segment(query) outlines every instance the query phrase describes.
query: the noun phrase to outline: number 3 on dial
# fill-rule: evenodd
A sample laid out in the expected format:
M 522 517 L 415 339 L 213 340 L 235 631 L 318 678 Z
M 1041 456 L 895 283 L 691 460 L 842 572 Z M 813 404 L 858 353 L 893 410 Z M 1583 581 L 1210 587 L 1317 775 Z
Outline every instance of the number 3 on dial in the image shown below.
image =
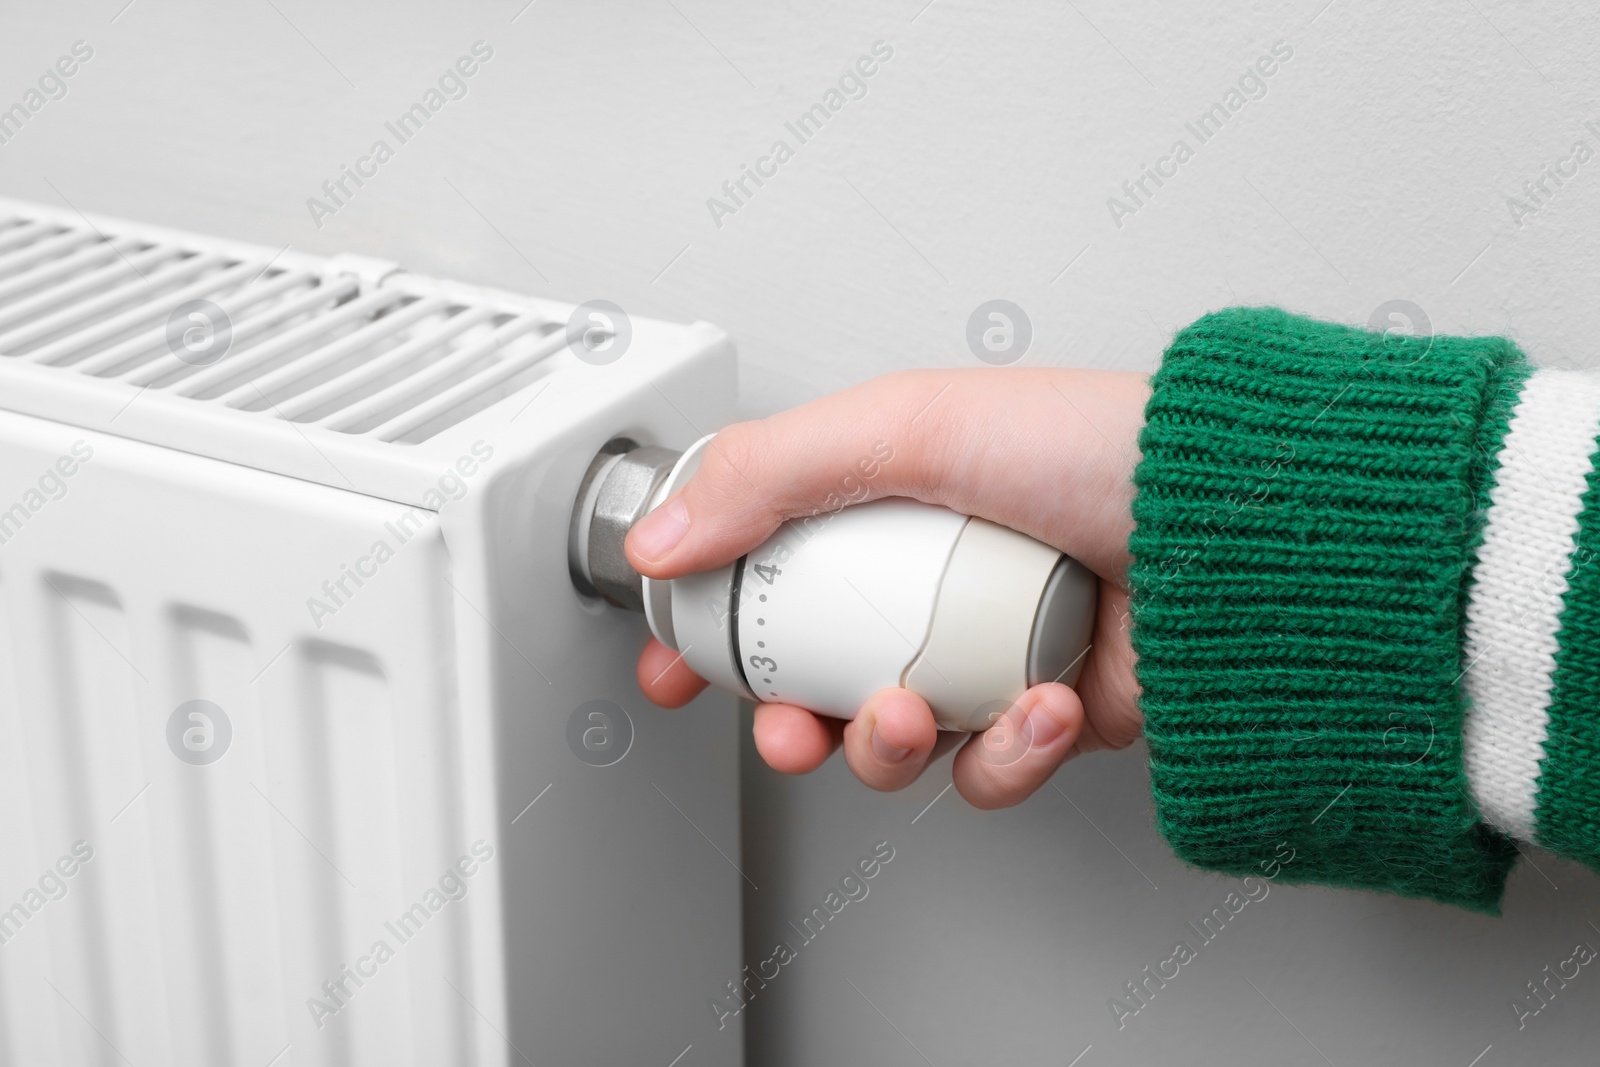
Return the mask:
M 751 666 L 761 671 L 768 673 L 774 673 L 777 669 L 776 661 L 769 657 L 752 654 L 750 657 Z

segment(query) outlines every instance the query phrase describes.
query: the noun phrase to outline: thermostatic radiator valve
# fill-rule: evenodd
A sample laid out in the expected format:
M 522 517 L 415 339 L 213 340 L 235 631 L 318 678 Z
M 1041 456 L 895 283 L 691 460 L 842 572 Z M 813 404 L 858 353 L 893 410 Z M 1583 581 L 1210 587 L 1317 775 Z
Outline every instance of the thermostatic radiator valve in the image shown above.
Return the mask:
M 622 545 L 631 526 L 688 482 L 713 438 L 708 436 L 682 453 L 618 439 L 595 457 L 580 488 L 569 540 L 569 562 L 576 587 L 622 608 L 644 612 L 654 635 L 708 682 L 758 701 L 788 703 L 847 720 L 877 690 L 902 685 L 927 700 L 941 729 L 979 732 L 997 720 L 1028 687 L 1048 681 L 1075 682 L 1091 638 L 1096 597 L 1096 579 L 1083 565 L 1057 550 L 1004 526 L 917 501 L 890 497 L 784 523 L 764 544 L 728 566 L 663 582 L 642 577 L 627 562 Z

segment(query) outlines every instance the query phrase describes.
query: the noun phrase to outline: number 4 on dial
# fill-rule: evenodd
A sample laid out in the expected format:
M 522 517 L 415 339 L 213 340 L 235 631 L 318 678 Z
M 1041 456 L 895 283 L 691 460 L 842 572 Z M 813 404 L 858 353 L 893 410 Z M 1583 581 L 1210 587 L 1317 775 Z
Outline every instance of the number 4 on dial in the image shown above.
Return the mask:
M 781 569 L 771 564 L 756 564 L 751 569 L 769 585 L 774 583 L 776 576 L 782 573 Z

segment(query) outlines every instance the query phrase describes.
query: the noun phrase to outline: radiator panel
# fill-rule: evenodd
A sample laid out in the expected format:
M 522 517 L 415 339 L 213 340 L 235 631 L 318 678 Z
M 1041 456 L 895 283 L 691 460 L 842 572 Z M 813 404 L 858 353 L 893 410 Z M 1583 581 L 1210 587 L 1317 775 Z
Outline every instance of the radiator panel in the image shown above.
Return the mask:
M 22 417 L 0 415 L 0 499 L 16 499 L 77 442 L 93 442 L 59 499 L 50 500 L 0 545 L 0 570 L 13 683 L 1 744 L 24 787 L 32 834 L 0 855 L 0 896 L 8 905 L 80 839 L 95 854 L 1 949 L 6 1040 L 27 1063 L 266 1062 L 288 1045 L 301 1063 L 469 1062 L 471 1036 L 460 1000 L 419 988 L 417 975 L 462 974 L 467 922 L 494 922 L 487 878 L 428 920 L 423 935 L 403 945 L 384 929 L 475 840 L 462 822 L 450 611 L 439 601 L 448 562 L 436 516 L 427 513 L 381 574 L 315 628 L 304 603 L 396 520 L 396 505 Z M 232 732 L 225 755 L 210 765 L 188 764 L 170 749 L 166 721 L 180 704 L 200 698 L 224 707 Z M 397 952 L 366 984 L 331 996 L 321 987 L 384 938 Z M 306 1003 L 313 997 L 336 1009 L 317 1028 Z
M 616 435 L 681 449 L 733 415 L 735 358 L 725 335 L 710 325 L 631 320 L 631 348 L 616 362 L 583 359 L 562 336 L 573 306 L 419 276 L 362 257 L 321 258 L 0 200 L 0 765 L 0 799 L 19 817 L 0 823 L 0 910 L 21 899 L 79 842 L 94 855 L 0 932 L 0 1064 L 492 1065 L 531 1062 L 735 1064 L 742 1061 L 742 1024 L 718 1025 L 706 1006 L 741 969 L 736 720 L 732 699 L 710 694 L 673 713 L 649 707 L 632 676 L 643 621 L 579 596 L 567 572 L 566 530 L 579 480 L 598 449 Z M 222 360 L 189 364 L 160 327 L 200 291 L 225 308 L 237 336 Z M 568 739 L 573 714 L 599 699 L 631 717 L 634 744 L 616 765 L 592 766 Z M 227 750 L 215 763 L 199 757 L 217 737 L 211 707 L 226 709 Z

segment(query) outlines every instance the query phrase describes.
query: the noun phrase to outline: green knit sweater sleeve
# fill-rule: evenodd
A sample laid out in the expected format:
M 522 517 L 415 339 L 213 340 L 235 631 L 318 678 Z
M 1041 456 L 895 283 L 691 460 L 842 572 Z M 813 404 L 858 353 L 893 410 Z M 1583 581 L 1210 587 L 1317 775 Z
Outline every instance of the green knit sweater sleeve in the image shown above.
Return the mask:
M 1389 337 L 1260 308 L 1227 310 L 1204 317 L 1178 334 L 1154 378 L 1135 481 L 1131 619 L 1158 827 L 1178 854 L 1195 865 L 1239 875 L 1275 871 L 1280 879 L 1376 889 L 1495 912 L 1515 851 L 1512 825 L 1488 821 L 1469 777 L 1469 610 L 1509 425 L 1530 368 L 1505 338 Z M 1574 669 L 1600 678 L 1600 654 Z

